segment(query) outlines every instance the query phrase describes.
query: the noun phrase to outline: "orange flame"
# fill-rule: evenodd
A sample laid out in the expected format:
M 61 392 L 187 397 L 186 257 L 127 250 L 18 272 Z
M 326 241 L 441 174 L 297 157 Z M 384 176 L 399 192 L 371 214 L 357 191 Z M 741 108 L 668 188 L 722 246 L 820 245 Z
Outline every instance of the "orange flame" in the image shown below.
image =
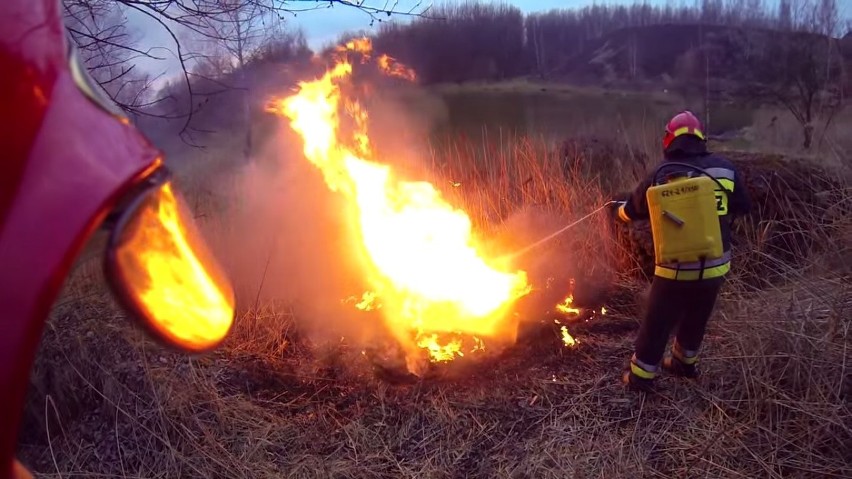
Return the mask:
M 355 307 L 363 311 L 371 311 L 375 309 L 381 308 L 381 304 L 377 303 L 377 298 L 375 292 L 367 292 L 363 293 L 361 300 L 355 304 Z
M 586 317 L 585 321 L 588 322 L 590 318 L 594 318 L 596 314 L 607 315 L 607 309 L 602 305 L 599 310 L 591 309 L 579 308 L 574 305 L 574 298 L 573 293 L 575 284 L 575 280 L 571 279 L 569 283 L 569 293 L 561 303 L 555 306 L 555 310 L 560 313 L 573 316 L 568 321 L 572 321 L 576 319 Z M 560 327 L 563 344 L 567 347 L 575 347 L 580 341 L 572 336 L 565 325 Z M 559 319 L 554 319 L 554 323 L 562 325 Z
M 562 340 L 565 345 L 569 347 L 572 347 L 579 343 L 579 340 L 576 340 L 568 331 L 566 326 L 562 326 L 561 329 Z
M 416 80 L 416 73 L 411 69 L 400 64 L 393 58 L 386 55 L 382 55 L 378 58 L 377 63 L 381 71 L 388 75 L 401 78 L 412 82 Z
M 572 314 L 576 315 L 581 313 L 580 309 L 573 306 L 573 295 L 568 295 L 563 301 L 563 302 L 556 306 L 556 310 L 562 313 L 567 314 Z
M 343 97 L 340 86 L 352 72 L 352 63 L 342 58 L 319 79 L 301 83 L 297 94 L 273 101 L 268 110 L 287 117 L 293 130 L 303 137 L 305 157 L 321 171 L 328 187 L 344 196 L 354 208 L 349 219 L 358 235 L 355 253 L 362 258 L 364 275 L 381 300 L 383 316 L 390 330 L 407 351 L 409 368 L 417 373 L 421 349 L 425 349 L 433 361 L 445 361 L 463 355 L 459 334 L 506 338 L 513 337 L 514 332 L 506 320 L 506 311 L 511 304 L 530 290 L 525 271 L 514 271 L 483 255 L 473 233 L 470 219 L 465 212 L 450 205 L 430 182 L 403 180 L 388 165 L 377 162 L 371 149 L 367 128 L 367 113 L 357 101 Z M 355 132 L 352 138 L 342 138 L 339 126 L 341 113 L 354 119 Z M 369 54 L 368 42 L 353 40 L 342 49 Z M 444 345 L 440 338 L 456 335 Z M 477 349 L 484 349 L 481 339 L 477 338 Z
M 416 73 L 411 69 L 403 65 L 394 58 L 382 53 L 376 60 L 376 65 L 381 72 L 387 75 L 400 78 L 409 81 L 415 81 L 417 77 Z M 343 58 L 349 53 L 357 53 L 361 55 L 360 64 L 366 63 L 370 60 L 372 53 L 372 39 L 364 37 L 351 40 L 335 48 L 339 58 Z
M 589 309 L 579 308 L 574 305 L 574 298 L 573 293 L 575 285 L 575 281 L 572 277 L 569 282 L 569 293 L 561 303 L 555 306 L 556 311 L 563 314 L 577 316 L 589 311 Z M 591 315 L 594 316 L 597 314 L 606 315 L 608 310 L 602 305 L 599 310 L 591 309 Z
M 356 38 L 336 47 L 336 51 L 341 53 L 350 52 L 362 53 L 362 61 L 368 61 L 372 50 L 372 43 L 371 38 L 363 37 L 361 38 Z

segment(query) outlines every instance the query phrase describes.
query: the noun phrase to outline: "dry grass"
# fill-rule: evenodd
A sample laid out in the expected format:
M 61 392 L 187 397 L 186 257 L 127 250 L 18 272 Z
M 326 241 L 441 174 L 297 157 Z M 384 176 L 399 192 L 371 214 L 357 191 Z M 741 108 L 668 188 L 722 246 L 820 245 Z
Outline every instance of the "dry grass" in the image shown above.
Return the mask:
M 624 267 L 629 258 L 624 243 L 600 240 L 611 225 L 603 213 L 551 246 L 576 252 L 586 268 L 598 268 L 632 298 L 606 318 L 575 326 L 579 347 L 563 349 L 557 333 L 544 323 L 522 337 L 515 347 L 478 364 L 438 369 L 433 377 L 412 383 L 392 384 L 379 379 L 359 351 L 343 343 L 333 347 L 315 345 L 301 334 L 287 305 L 263 304 L 242 312 L 232 337 L 216 353 L 192 358 L 163 350 L 137 331 L 105 294 L 96 258 L 79 267 L 54 311 L 37 361 L 20 455 L 42 477 L 208 477 L 212 478 L 333 477 L 848 477 L 852 474 L 849 354 L 852 296 L 848 270 L 822 262 L 823 254 L 807 256 L 807 265 L 787 268 L 783 279 L 756 289 L 743 273 L 731 279 L 709 331 L 703 359 L 704 376 L 698 383 L 663 377 L 658 395 L 640 396 L 625 391 L 618 382 L 637 323 L 636 297 L 645 285 Z M 433 153 L 432 173 L 451 199 L 470 211 L 477 226 L 496 233 L 520 211 L 537 211 L 568 221 L 584 214 L 633 182 L 641 157 L 635 148 L 612 149 L 602 157 L 593 150 L 574 150 L 567 160 L 538 142 L 516 137 L 488 147 L 460 144 Z M 849 252 L 849 214 L 831 223 L 813 222 L 822 251 Z M 743 267 L 756 268 L 778 259 L 772 251 L 740 245 Z M 759 246 L 762 234 L 788 234 L 755 220 L 742 231 L 752 246 Z M 630 172 L 614 183 L 606 180 L 612 171 Z

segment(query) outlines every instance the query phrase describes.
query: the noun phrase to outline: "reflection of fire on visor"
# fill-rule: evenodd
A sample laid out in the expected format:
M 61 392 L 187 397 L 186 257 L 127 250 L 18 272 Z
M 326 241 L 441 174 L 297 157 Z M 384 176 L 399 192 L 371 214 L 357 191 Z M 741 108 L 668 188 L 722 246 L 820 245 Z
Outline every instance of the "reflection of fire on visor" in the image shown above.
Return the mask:
M 162 166 L 142 181 L 144 189 L 129 206 L 119 208 L 117 225 L 112 231 L 106 265 L 109 282 L 126 307 L 135 313 L 158 338 L 183 350 L 198 351 L 210 349 L 222 341 L 232 327 L 234 316 L 234 292 L 228 280 L 195 228 L 193 219 L 167 179 L 168 173 Z M 69 41 L 69 67 L 75 83 L 83 94 L 107 113 L 126 124 L 130 121 L 90 77 L 77 52 L 73 41 Z
M 205 245 L 181 199 L 177 196 L 170 182 L 166 181 L 151 186 L 124 212 L 113 230 L 107 255 L 107 273 L 117 294 L 131 310 L 135 311 L 155 335 L 173 345 L 189 351 L 200 351 L 210 349 L 222 341 L 229 331 L 234 319 L 234 292 L 226 276 Z

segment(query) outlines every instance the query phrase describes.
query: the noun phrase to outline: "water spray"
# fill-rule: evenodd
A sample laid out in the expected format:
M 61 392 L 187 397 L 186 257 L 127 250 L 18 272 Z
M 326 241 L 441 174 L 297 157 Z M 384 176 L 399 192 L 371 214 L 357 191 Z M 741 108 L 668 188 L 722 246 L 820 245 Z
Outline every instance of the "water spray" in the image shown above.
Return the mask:
M 503 256 L 501 259 L 507 259 L 512 260 L 549 241 L 569 230 L 601 211 L 615 204 L 620 203 L 619 201 L 611 200 L 579 219 L 569 224 L 541 239 L 527 246 L 508 255 Z

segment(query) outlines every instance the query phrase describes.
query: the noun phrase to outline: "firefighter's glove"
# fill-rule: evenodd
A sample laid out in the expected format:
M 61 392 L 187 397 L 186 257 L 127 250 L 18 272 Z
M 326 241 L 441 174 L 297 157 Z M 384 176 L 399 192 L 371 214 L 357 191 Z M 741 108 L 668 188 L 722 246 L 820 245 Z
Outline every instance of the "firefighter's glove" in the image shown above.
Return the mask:
M 612 200 L 609 204 L 609 208 L 608 210 L 610 217 L 615 219 L 619 221 L 625 221 L 619 214 L 620 210 L 626 205 L 627 201 L 621 200 Z

